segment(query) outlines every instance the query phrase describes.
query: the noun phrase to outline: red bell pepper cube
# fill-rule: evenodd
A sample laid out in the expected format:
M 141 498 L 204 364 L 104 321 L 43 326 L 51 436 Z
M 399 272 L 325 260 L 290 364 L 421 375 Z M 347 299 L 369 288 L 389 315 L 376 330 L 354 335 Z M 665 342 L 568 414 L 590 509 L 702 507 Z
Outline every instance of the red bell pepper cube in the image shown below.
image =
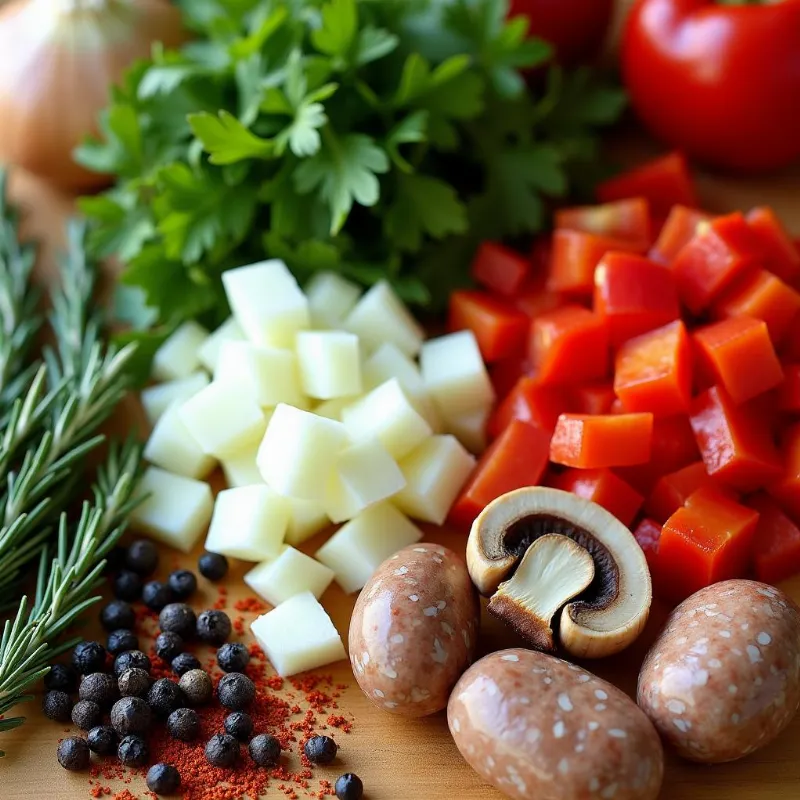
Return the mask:
M 488 368 L 491 381 L 497 397 L 505 397 L 515 385 L 520 378 L 532 375 L 532 368 L 528 359 L 527 341 L 524 346 L 511 355 L 490 364 Z
M 703 368 L 711 371 L 735 402 L 742 403 L 779 385 L 783 379 L 783 371 L 772 342 L 765 322 L 751 317 L 731 317 L 697 330 L 693 336 L 697 354 L 703 363 Z
M 574 493 L 578 496 L 596 503 L 609 511 L 626 526 L 630 526 L 642 505 L 644 497 L 632 487 L 608 469 L 569 469 L 553 479 L 553 487 Z
M 550 459 L 556 463 L 572 467 L 587 468 L 613 467 L 646 463 L 650 457 L 653 422 L 653 415 L 648 413 L 593 416 L 567 413 L 559 416 L 550 446 Z
M 651 224 L 648 201 L 644 198 L 631 198 L 598 205 L 575 207 L 556 210 L 554 218 L 554 228 L 577 231 L 634 242 L 643 247 L 648 246 L 651 241 Z
M 800 275 L 800 249 L 790 237 L 773 210 L 767 207 L 759 207 L 751 210 L 746 217 L 748 223 L 757 236 L 766 255 L 765 265 L 768 270 L 784 281 L 789 282 L 795 281 Z
M 707 472 L 704 462 L 698 461 L 661 477 L 653 488 L 645 503 L 645 512 L 655 519 L 663 522 L 667 519 L 685 503 L 688 497 L 700 488 L 714 486 L 714 481 Z
M 629 340 L 618 350 L 615 365 L 614 390 L 626 410 L 632 412 L 647 411 L 666 416 L 688 411 L 691 398 L 692 380 L 692 353 L 691 342 L 683 322 L 678 320 Z
M 451 510 L 449 519 L 456 525 L 469 527 L 481 511 L 493 500 L 510 491 L 527 486 L 537 486 L 541 481 L 548 463 L 549 433 L 521 420 L 513 420 L 509 425 L 481 456 L 471 476 Z
M 609 382 L 593 382 L 572 387 L 570 391 L 572 408 L 564 410 L 572 410 L 582 414 L 596 415 L 609 413 L 615 398 L 614 388 Z
M 648 253 L 648 257 L 653 261 L 666 266 L 670 264 L 681 250 L 692 238 L 696 234 L 699 223 L 711 221 L 712 216 L 698 210 L 681 205 L 675 205 L 670 211 L 668 216 L 662 227 L 655 243 Z
M 779 410 L 797 413 L 800 412 L 800 364 L 787 364 L 783 366 L 784 374 L 784 379 L 778 389 L 777 400 Z
M 759 513 L 759 521 L 754 539 L 752 559 L 756 577 L 760 580 L 770 584 L 776 584 L 791 577 L 800 572 L 800 527 L 787 516 L 770 496 L 763 492 L 759 492 L 748 498 L 748 505 Z
M 480 245 L 472 264 L 472 275 L 476 282 L 490 290 L 502 295 L 511 296 L 517 293 L 530 273 L 530 263 L 527 258 L 503 245 L 495 242 L 485 242 Z
M 495 438 L 515 419 L 522 420 L 550 433 L 554 430 L 558 418 L 569 406 L 568 395 L 559 387 L 541 385 L 535 377 L 522 377 L 495 409 L 489 420 L 487 431 L 490 437 Z
M 786 513 L 794 520 L 800 523 L 800 422 L 790 427 L 783 432 L 781 444 L 781 455 L 783 459 L 783 466 L 781 474 L 767 488 L 768 493 L 775 498 Z
M 660 582 L 658 557 L 659 545 L 662 529 L 662 525 L 653 519 L 643 518 L 633 532 L 634 537 L 644 553 L 649 568 L 654 590 Z
M 781 458 L 774 444 L 768 422 L 754 405 L 748 404 L 737 405 L 721 386 L 715 386 L 696 397 L 692 402 L 690 418 L 695 437 L 708 473 L 721 482 L 745 492 L 752 491 L 775 482 L 782 474 Z

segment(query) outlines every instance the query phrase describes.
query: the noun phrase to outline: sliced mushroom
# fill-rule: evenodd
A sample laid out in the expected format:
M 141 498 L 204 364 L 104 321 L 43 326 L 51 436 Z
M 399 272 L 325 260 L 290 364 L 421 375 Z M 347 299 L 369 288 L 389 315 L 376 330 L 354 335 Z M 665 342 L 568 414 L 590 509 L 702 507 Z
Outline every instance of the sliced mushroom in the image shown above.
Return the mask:
M 555 645 L 553 630 L 557 628 L 561 647 L 575 657 L 602 657 L 621 651 L 636 639 L 646 623 L 652 598 L 651 580 L 643 552 L 626 526 L 601 506 L 564 491 L 543 487 L 529 487 L 508 493 L 489 504 L 473 523 L 467 547 L 467 563 L 472 580 L 483 595 L 491 597 L 489 611 L 510 624 L 537 649 L 553 650 Z M 562 615 L 555 626 L 552 621 L 560 609 Z

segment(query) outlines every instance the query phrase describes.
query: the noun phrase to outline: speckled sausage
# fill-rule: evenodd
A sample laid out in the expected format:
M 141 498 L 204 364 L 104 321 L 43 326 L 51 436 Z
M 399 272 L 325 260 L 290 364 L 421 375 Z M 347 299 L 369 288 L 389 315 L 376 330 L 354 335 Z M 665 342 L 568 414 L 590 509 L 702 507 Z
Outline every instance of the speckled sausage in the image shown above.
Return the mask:
M 390 712 L 410 717 L 424 716 L 444 709 L 453 686 L 472 660 L 477 640 L 480 606 L 464 562 L 456 554 L 442 546 L 425 543 L 404 548 L 383 563 L 363 589 L 355 605 L 349 630 L 349 652 L 355 678 L 367 697 L 378 707 Z
M 659 792 L 663 776 L 663 754 L 660 740 L 651 723 L 631 699 L 615 687 L 579 667 L 541 653 L 520 649 L 495 652 L 477 662 L 463 675 L 453 691 L 448 707 L 448 723 L 456 744 L 467 762 L 487 781 L 515 800 L 654 800 Z
M 681 756 L 694 761 L 714 763 L 736 760 L 769 743 L 788 725 L 800 705 L 800 610 L 787 596 L 772 586 L 747 580 L 730 580 L 699 591 L 676 608 L 646 658 L 639 677 L 638 703 Z

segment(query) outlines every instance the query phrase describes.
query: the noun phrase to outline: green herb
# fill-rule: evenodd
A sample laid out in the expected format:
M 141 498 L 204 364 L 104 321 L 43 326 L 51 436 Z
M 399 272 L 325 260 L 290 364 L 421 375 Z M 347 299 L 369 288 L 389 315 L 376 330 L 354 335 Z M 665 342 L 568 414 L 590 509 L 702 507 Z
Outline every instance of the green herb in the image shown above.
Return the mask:
M 219 278 L 223 270 L 270 257 L 283 258 L 302 281 L 317 270 L 331 270 L 366 284 L 388 277 L 406 300 L 440 309 L 452 288 L 467 281 L 469 259 L 480 239 L 525 236 L 545 226 L 549 200 L 579 191 L 596 171 L 598 129 L 616 120 L 625 102 L 621 91 L 588 70 L 567 73 L 552 67 L 531 96 L 519 69 L 544 65 L 552 53 L 547 43 L 527 39 L 524 19 L 506 22 L 507 2 L 498 0 L 184 0 L 185 18 L 198 36 L 180 51 L 156 50 L 152 58 L 133 67 L 101 117 L 102 139 L 83 144 L 76 156 L 83 165 L 116 175 L 117 185 L 103 195 L 82 199 L 81 208 L 93 223 L 90 241 L 95 255 L 117 257 L 126 264 L 117 308 L 133 328 L 146 329 L 150 348 L 177 321 L 198 316 L 213 326 L 228 313 Z

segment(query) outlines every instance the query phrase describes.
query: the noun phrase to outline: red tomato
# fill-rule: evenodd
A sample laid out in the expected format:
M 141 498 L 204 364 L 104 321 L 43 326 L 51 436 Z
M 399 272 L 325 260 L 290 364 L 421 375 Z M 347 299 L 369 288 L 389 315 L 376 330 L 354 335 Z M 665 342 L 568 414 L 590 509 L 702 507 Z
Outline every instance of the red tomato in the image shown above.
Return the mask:
M 800 0 L 752 4 L 717 3 L 712 0 L 637 0 L 624 29 L 621 50 L 623 76 L 637 114 L 657 137 L 697 158 L 714 165 L 740 171 L 762 171 L 781 167 L 800 157 L 800 116 L 797 112 L 797 99 L 800 95 Z

